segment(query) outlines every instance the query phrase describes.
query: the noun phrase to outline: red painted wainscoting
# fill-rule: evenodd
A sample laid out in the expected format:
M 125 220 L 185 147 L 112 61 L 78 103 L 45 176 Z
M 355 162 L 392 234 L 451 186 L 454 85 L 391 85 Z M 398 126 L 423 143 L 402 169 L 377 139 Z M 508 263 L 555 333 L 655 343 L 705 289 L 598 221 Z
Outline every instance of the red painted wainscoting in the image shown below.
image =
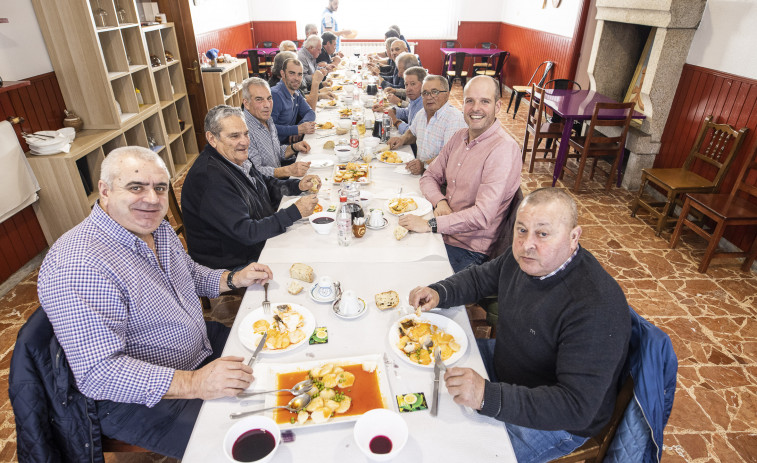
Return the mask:
M 704 118 L 713 114 L 715 122 L 729 124 L 738 129 L 745 127 L 749 129 L 745 140 L 721 187 L 721 192 L 730 192 L 745 160 L 757 147 L 757 80 L 755 80 L 685 63 L 661 141 L 661 149 L 655 160 L 654 167 L 678 167 L 682 166 Z M 727 239 L 740 246 L 746 245 L 755 233 L 744 230 L 734 229 L 725 235 Z M 751 178 L 749 183 L 757 185 L 757 178 Z
M 255 44 L 265 41 L 269 41 L 279 43 L 285 40 L 297 40 L 296 21 L 253 21 L 252 23 L 253 37 Z
M 46 240 L 31 205 L 0 224 L 0 283 L 5 280 L 43 250 L 47 245 Z
M 221 53 L 229 54 L 234 58 L 238 52 L 255 47 L 252 36 L 251 26 L 249 22 L 245 22 L 237 25 L 196 35 L 196 40 L 198 53 L 204 53 L 208 50 L 214 48 L 219 49 Z
M 510 58 L 506 64 L 504 84 L 510 88 L 514 85 L 525 85 L 539 64 L 547 60 L 556 62 L 551 78 L 573 78 L 575 66 L 572 62 L 578 58 L 574 56 L 574 49 L 573 38 L 558 35 L 514 25 L 502 23 L 497 43 L 500 48 L 510 52 Z

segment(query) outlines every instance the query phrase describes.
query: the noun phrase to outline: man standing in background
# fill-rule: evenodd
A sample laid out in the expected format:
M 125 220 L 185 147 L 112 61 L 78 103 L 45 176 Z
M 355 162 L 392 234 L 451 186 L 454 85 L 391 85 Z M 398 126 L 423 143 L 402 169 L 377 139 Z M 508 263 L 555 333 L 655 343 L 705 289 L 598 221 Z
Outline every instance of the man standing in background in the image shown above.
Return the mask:
M 321 25 L 321 34 L 327 31 L 334 33 L 337 37 L 336 50 L 340 50 L 341 37 L 349 36 L 353 35 L 353 31 L 349 30 L 339 30 L 338 23 L 335 14 L 339 7 L 339 0 L 329 0 L 328 6 L 324 10 L 322 14 Z

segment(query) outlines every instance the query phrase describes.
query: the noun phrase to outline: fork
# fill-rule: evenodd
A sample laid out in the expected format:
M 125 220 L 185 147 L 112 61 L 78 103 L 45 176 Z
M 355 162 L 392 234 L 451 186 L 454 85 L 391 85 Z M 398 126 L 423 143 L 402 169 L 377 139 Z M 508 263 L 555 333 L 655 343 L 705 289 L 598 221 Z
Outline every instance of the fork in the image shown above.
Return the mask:
M 268 289 L 269 283 L 265 283 L 264 285 L 265 297 L 262 306 L 266 315 L 270 315 L 271 311 L 270 306 L 270 302 L 268 299 Z

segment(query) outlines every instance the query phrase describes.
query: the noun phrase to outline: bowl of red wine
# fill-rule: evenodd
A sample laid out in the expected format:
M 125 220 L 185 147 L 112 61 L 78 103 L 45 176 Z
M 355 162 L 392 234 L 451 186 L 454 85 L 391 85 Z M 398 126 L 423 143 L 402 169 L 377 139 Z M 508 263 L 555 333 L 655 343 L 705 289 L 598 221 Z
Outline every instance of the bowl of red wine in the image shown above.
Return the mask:
M 357 421 L 354 427 L 354 438 L 361 451 L 370 459 L 376 461 L 385 461 L 393 459 L 402 449 L 408 440 L 408 428 L 406 422 L 399 414 L 387 409 L 374 409 L 363 414 Z
M 270 418 L 259 416 L 251 416 L 242 419 L 234 424 L 227 432 L 224 441 L 224 452 L 231 461 L 238 462 L 255 462 L 262 463 L 270 461 L 279 445 L 281 438 L 281 432 L 279 426 Z
M 329 234 L 332 228 L 335 223 L 335 213 L 329 212 L 324 211 L 324 212 L 315 213 L 310 215 L 309 218 L 310 223 L 316 232 L 320 234 Z

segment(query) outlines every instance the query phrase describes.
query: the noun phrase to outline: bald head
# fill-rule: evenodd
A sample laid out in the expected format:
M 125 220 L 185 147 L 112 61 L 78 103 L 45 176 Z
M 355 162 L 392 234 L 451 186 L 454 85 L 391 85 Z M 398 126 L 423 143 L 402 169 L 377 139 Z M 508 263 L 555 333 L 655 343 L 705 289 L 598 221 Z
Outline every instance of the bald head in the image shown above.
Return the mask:
M 487 76 L 476 76 L 468 81 L 464 88 L 464 97 L 474 85 L 480 89 L 488 89 L 491 97 L 493 101 L 499 100 L 500 96 L 500 92 L 499 85 L 496 80 L 491 77 Z

